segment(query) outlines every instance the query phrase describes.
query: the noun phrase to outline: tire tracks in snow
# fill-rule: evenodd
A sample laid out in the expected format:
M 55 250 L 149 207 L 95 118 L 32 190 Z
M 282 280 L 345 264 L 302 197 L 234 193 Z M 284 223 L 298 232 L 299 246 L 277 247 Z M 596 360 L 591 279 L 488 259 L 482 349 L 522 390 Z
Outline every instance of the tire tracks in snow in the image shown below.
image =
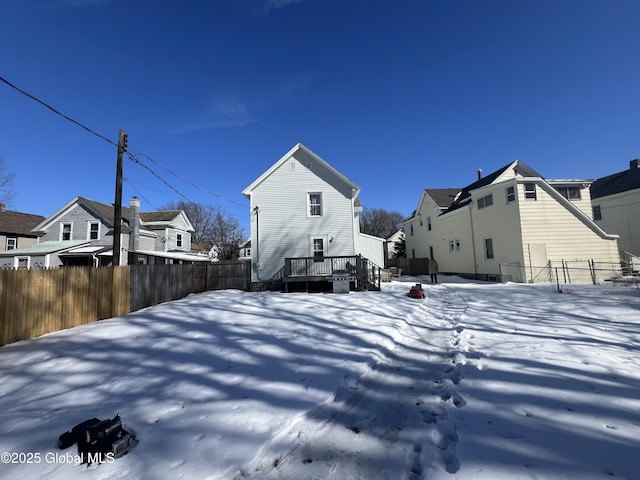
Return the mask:
M 457 392 L 457 385 L 464 379 L 463 370 L 470 347 L 464 328 L 466 304 L 457 293 L 443 285 L 427 287 L 427 298 L 421 301 L 399 327 L 394 347 L 358 377 L 346 375 L 330 399 L 293 419 L 291 423 L 266 442 L 252 461 L 228 472 L 222 479 L 229 480 L 252 479 L 316 479 L 419 480 L 428 478 L 429 471 L 438 470 L 455 473 L 460 467 L 456 454 L 458 435 L 455 423 L 449 419 L 449 410 L 465 406 L 464 398 Z

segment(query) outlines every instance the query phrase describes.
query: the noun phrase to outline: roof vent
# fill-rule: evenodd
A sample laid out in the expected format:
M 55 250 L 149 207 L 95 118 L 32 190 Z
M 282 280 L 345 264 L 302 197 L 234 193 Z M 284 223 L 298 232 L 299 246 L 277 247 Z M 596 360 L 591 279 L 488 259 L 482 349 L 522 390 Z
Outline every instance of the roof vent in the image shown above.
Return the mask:
M 640 159 L 635 159 L 630 161 L 630 170 L 634 170 L 640 168 Z
M 482 169 L 478 169 L 477 172 L 477 176 L 478 180 L 481 180 L 482 178 Z

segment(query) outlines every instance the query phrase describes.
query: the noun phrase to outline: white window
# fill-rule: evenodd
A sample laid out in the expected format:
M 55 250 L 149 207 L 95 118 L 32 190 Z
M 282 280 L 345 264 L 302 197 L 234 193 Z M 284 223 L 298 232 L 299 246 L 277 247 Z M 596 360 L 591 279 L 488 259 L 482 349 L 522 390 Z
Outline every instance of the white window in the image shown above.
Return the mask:
M 60 240 L 63 241 L 71 240 L 72 238 L 72 223 L 61 223 L 60 232 Z
M 100 223 L 98 222 L 88 222 L 88 227 L 87 238 L 90 240 L 98 240 L 99 238 Z
M 506 188 L 506 200 L 507 204 L 515 202 L 516 199 L 515 188 L 514 186 L 510 186 Z
M 308 194 L 308 216 L 313 217 L 318 216 L 322 216 L 323 213 L 322 208 L 322 194 L 317 192 Z
M 176 237 L 176 243 L 177 247 L 182 247 L 182 234 L 180 234 L 178 233 Z
M 526 199 L 537 200 L 536 185 L 535 183 L 525 183 L 524 185 L 525 195 L 525 199 Z
M 480 209 L 493 205 L 493 201 L 492 194 L 486 196 L 479 199 L 477 203 L 478 203 L 478 209 Z
M 16 267 L 19 269 L 28 269 L 30 265 L 30 257 L 17 257 L 17 263 Z
M 322 238 L 314 238 L 313 241 L 313 253 L 314 259 L 318 260 L 322 260 L 324 256 L 324 242 Z
M 569 200 L 579 200 L 581 199 L 581 195 L 580 188 L 576 187 L 560 187 L 555 189 L 565 198 Z
M 432 229 L 432 225 L 431 218 L 429 215 L 427 218 L 427 225 L 428 231 L 431 231 Z
M 12 250 L 17 248 L 17 243 L 18 239 L 14 237 L 8 237 L 6 243 L 6 249 L 7 251 Z
M 451 239 L 453 240 L 449 240 L 449 249 L 450 253 L 456 253 L 460 252 L 461 248 L 460 240 L 458 239 Z
M 494 259 L 494 255 L 492 239 L 490 238 L 486 238 L 485 240 L 484 238 L 485 255 L 485 259 L 490 260 L 490 259 Z

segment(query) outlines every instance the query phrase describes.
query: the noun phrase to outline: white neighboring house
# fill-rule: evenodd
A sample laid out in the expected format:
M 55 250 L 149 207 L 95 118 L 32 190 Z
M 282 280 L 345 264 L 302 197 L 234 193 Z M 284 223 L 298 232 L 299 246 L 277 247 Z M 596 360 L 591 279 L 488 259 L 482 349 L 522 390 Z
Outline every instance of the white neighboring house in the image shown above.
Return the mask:
M 459 191 L 446 209 L 430 195 L 428 190 L 423 191 L 418 208 L 404 223 L 408 256 L 436 258 L 440 271 L 459 274 L 485 280 L 508 280 L 523 282 L 548 280 L 548 276 L 544 276 L 544 268 L 549 261 L 558 263 L 564 260 L 588 260 L 619 265 L 617 235 L 608 234 L 593 221 L 587 213 L 589 202 L 589 181 L 579 180 L 547 181 L 523 162 L 517 160 L 487 176 L 478 180 Z
M 631 160 L 629 169 L 598 179 L 591 184 L 592 211 L 593 217 L 596 223 L 607 232 L 619 235 L 618 245 L 622 256 L 628 261 L 629 257 L 637 263 L 640 258 L 640 159 Z
M 385 252 L 385 258 L 389 259 L 394 258 L 397 250 L 397 244 L 401 242 L 405 237 L 404 233 L 401 228 L 385 240 L 384 246 Z
M 359 216 L 362 210 L 359 200 L 360 188 L 354 183 L 301 143 L 298 143 L 242 192 L 250 201 L 252 215 L 251 224 L 251 244 L 252 282 L 262 282 L 270 280 L 285 266 L 285 258 L 314 258 L 361 255 L 379 267 L 384 265 L 383 243 L 384 239 L 360 233 Z
M 250 261 L 251 259 L 251 239 L 249 238 L 241 244 L 239 246 L 239 257 L 238 259 L 242 261 Z

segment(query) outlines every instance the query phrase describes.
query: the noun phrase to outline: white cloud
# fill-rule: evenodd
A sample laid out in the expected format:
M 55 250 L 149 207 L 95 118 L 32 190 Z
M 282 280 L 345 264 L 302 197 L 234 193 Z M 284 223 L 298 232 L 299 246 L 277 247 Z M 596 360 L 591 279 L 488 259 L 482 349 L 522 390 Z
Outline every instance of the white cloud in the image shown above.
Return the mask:
M 202 112 L 192 115 L 183 125 L 176 130 L 176 133 L 186 133 L 199 130 L 215 128 L 238 127 L 248 125 L 260 121 L 250 111 L 246 104 L 238 98 L 235 94 L 226 92 L 213 94 L 206 100 L 204 108 Z

